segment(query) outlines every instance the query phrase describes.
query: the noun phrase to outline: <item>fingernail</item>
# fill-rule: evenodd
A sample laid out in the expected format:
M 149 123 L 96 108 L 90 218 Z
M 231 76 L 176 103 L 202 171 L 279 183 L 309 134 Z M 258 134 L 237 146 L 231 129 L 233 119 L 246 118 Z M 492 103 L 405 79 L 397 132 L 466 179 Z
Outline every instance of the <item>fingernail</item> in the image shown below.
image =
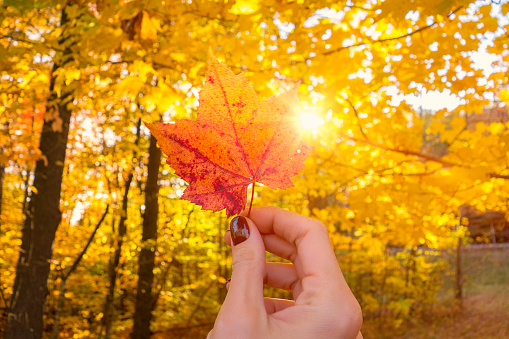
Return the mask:
M 234 245 L 234 246 L 239 244 L 243 242 L 249 238 L 250 234 L 248 224 L 246 218 L 245 218 L 241 216 L 237 216 L 231 220 L 230 226 L 231 238 Z

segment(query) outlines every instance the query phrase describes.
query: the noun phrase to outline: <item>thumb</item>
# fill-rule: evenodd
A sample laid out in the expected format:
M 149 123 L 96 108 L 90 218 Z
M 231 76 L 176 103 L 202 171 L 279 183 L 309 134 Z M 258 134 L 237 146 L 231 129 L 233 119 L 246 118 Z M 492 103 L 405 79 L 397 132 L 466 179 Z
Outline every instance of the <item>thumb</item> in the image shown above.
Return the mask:
M 244 311 L 249 313 L 255 310 L 259 311 L 261 310 L 265 311 L 263 296 L 263 282 L 265 274 L 265 247 L 261 236 L 255 224 L 249 219 L 242 216 L 238 216 L 233 218 L 230 224 L 230 230 L 232 249 L 232 274 L 227 296 L 223 305 L 223 307 L 231 308 L 234 312 Z

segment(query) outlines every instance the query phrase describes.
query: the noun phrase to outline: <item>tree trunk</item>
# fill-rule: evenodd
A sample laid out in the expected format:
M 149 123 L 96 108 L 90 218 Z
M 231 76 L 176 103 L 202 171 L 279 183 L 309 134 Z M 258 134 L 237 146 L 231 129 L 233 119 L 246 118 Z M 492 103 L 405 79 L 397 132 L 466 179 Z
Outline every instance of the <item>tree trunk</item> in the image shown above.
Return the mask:
M 104 329 L 104 338 L 108 339 L 111 338 L 112 330 L 114 307 L 113 308 L 114 295 L 117 278 L 117 272 L 120 261 L 121 254 L 124 238 L 127 232 L 126 222 L 127 220 L 128 196 L 134 174 L 134 169 L 132 169 L 125 183 L 123 199 L 122 201 L 121 216 L 117 227 L 118 231 L 114 254 L 110 261 L 108 270 L 109 280 L 108 295 L 107 293 L 104 309 L 103 325 Z M 140 136 L 141 118 L 139 119 L 137 125 L 137 133 L 135 143 L 138 147 Z M 137 151 L 133 155 L 133 159 L 137 157 Z
M 6 165 L 8 166 L 9 165 L 8 160 L 5 164 L 1 164 L 0 167 L 0 236 L 2 236 L 2 227 L 3 223 L 2 218 L 2 212 L 3 192 L 3 187 L 5 175 L 5 171 Z M 3 133 L 5 129 L 6 136 L 7 135 L 10 139 L 10 134 L 9 130 L 10 128 L 10 123 L 8 119 L 3 125 L 3 127 L 1 131 Z M 6 149 L 12 147 L 12 145 L 6 144 L 2 145 L 0 145 L 0 152 L 4 153 Z M 1 10 L 3 8 L 1 7 L 0 7 Z
M 224 230 L 226 229 L 227 221 L 226 217 L 223 222 L 223 217 L 221 217 L 221 221 L 218 224 L 219 231 L 218 234 L 219 251 L 218 266 L 218 276 L 220 277 L 229 278 L 230 276 L 225 260 L 227 256 L 227 246 L 225 245 L 223 240 L 224 236 Z M 217 293 L 219 305 L 224 302 L 226 295 L 226 290 L 225 285 L 221 284 L 217 284 L 218 289 Z
M 28 168 L 29 167 L 27 164 L 27 174 L 25 178 L 23 180 L 25 189 L 23 202 L 22 203 L 22 213 L 25 214 L 26 214 L 27 210 L 27 205 L 28 199 L 30 192 L 30 179 L 32 175 L 31 169 L 30 171 Z
M 463 308 L 463 265 L 462 267 L 463 262 L 462 258 L 463 244 L 463 237 L 457 232 L 458 236 L 458 240 L 456 252 L 456 266 L 455 297 L 457 305 L 461 308 Z M 459 212 L 459 222 L 456 231 L 462 226 L 463 210 L 461 205 Z
M 42 158 L 36 162 L 34 185 L 36 190 L 32 192 L 22 231 L 22 243 L 18 260 L 11 304 L 8 319 L 5 338 L 10 339 L 41 338 L 43 330 L 43 311 L 48 290 L 47 283 L 52 255 L 52 247 L 56 232 L 61 220 L 60 201 L 61 187 L 71 115 L 71 111 L 67 107 L 71 94 L 64 91 L 59 99 L 54 87 L 56 71 L 66 63 L 72 61 L 70 48 L 66 48 L 61 59 L 66 61 L 61 64 L 55 63 L 53 69 L 53 76 L 51 82 L 49 103 L 56 102 L 53 106 L 47 105 L 46 110 L 56 109 L 61 123 L 61 129 L 53 129 L 54 119 L 44 121 L 40 139 L 40 147 Z M 64 7 L 61 16 L 61 26 L 65 27 L 68 20 Z
M 133 178 L 133 173 L 129 174 L 125 186 L 121 213 L 121 217 L 119 221 L 117 239 L 114 254 L 110 261 L 108 271 L 109 281 L 108 292 L 105 303 L 104 310 L 104 318 L 105 338 L 111 338 L 111 334 L 113 319 L 113 309 L 114 293 L 116 285 L 117 275 L 117 269 L 119 265 L 123 241 L 127 230 L 126 226 L 127 216 L 128 194 Z
M 139 257 L 139 263 L 137 293 L 135 308 L 132 338 L 135 339 L 150 338 L 150 325 L 152 314 L 152 289 L 154 278 L 153 270 L 155 263 L 155 244 L 157 236 L 158 206 L 158 200 L 159 190 L 158 179 L 161 156 L 161 152 L 157 146 L 156 138 L 151 135 L 150 144 L 147 181 L 145 189 L 145 211 L 143 217 L 143 224 L 142 247 Z
M 5 167 L 2 165 L 0 165 L 0 237 L 3 236 L 2 231 L 2 211 L 3 191 L 3 187 L 4 177 Z M 1 286 L 1 278 L 0 281 L 0 297 L 6 309 L 8 308 L 7 300 L 5 298 L 2 287 Z M 1 264 L 0 265 L 0 270 L 4 269 L 3 268 Z M 3 313 L 1 316 L 0 317 L 3 317 Z
M 456 258 L 456 292 L 455 297 L 457 302 L 460 307 L 462 307 L 463 295 L 462 284 L 463 286 L 463 280 L 462 259 L 462 239 L 460 236 L 458 239 Z
M 2 165 L 0 165 L 0 237 L 2 234 L 2 210 L 3 192 L 3 187 L 4 177 L 5 167 Z

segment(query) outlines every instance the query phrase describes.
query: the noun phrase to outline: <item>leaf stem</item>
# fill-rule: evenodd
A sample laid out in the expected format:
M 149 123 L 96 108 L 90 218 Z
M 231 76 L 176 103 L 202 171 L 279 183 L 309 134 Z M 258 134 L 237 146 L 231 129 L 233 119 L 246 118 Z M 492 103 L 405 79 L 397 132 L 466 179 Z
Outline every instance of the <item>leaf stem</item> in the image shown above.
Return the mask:
M 255 181 L 253 181 L 252 184 L 252 191 L 250 204 L 247 216 L 249 219 L 250 215 L 250 214 L 253 202 L 254 195 Z

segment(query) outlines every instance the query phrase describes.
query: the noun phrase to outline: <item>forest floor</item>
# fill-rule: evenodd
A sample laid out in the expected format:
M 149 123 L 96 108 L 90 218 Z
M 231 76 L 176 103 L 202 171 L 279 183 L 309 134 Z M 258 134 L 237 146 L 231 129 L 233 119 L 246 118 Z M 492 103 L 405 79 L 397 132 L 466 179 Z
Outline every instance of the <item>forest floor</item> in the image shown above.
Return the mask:
M 429 311 L 425 318 L 414 319 L 403 324 L 397 329 L 384 327 L 369 319 L 365 319 L 362 332 L 365 339 L 503 339 L 509 338 L 509 249 L 503 250 L 464 251 L 464 296 L 462 309 L 454 305 L 453 298 L 454 277 L 445 277 L 444 287 L 440 293 L 439 301 L 435 307 Z M 153 335 L 151 339 L 184 338 L 204 338 L 214 323 L 210 322 L 201 325 L 161 332 Z M 0 339 L 5 325 L 5 317 L 0 316 Z
M 362 331 L 365 339 L 377 338 L 408 339 L 447 339 L 451 338 L 466 339 L 509 339 L 509 249 L 503 250 L 489 250 L 464 252 L 464 273 L 465 274 L 463 308 L 452 306 L 452 298 L 444 296 L 445 305 L 437 308 L 424 319 L 409 321 L 397 329 L 385 329 L 370 322 L 368 318 L 365 322 Z M 445 282 L 449 297 L 453 295 L 453 280 L 449 281 Z
M 456 306 L 454 300 L 454 277 L 444 277 L 444 286 L 439 295 L 439 301 L 435 307 L 427 313 L 426 318 L 415 319 L 402 324 L 399 328 L 385 328 L 369 319 L 364 320 L 362 332 L 365 339 L 503 339 L 509 338 L 509 249 L 493 250 L 465 251 L 463 265 L 464 274 L 463 303 L 463 309 Z M 151 339 L 186 338 L 196 338 L 205 337 L 213 324 L 206 325 L 180 331 L 171 331 L 154 335 Z M 451 262 L 455 259 L 451 257 Z

